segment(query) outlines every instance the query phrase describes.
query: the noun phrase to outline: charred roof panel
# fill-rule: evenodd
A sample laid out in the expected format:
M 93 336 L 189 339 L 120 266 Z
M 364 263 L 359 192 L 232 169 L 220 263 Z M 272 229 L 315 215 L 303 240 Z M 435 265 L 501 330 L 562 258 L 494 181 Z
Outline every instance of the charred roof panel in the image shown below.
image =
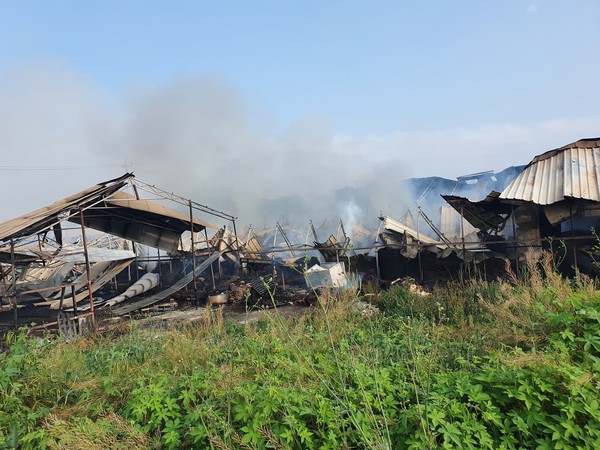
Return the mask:
M 506 205 L 502 205 L 498 203 L 496 198 L 492 196 L 488 196 L 485 200 L 478 202 L 473 202 L 463 197 L 444 195 L 443 198 L 460 214 L 462 214 L 467 221 L 476 228 L 486 231 L 489 230 L 500 230 L 503 226 L 507 219 L 500 214 L 506 214 L 510 212 L 510 209 L 506 210 Z
M 115 193 L 100 204 L 83 212 L 84 225 L 90 228 L 154 247 L 170 251 L 176 251 L 183 231 L 189 231 L 191 227 L 190 216 L 148 200 L 138 199 L 134 196 L 121 191 Z M 213 224 L 194 218 L 193 222 L 194 232 L 201 231 L 208 227 L 215 228 Z M 80 216 L 74 216 L 71 221 L 80 223 Z
M 500 194 L 501 199 L 531 202 L 541 205 L 549 205 L 570 198 L 584 199 L 596 202 L 600 201 L 600 138 L 584 139 L 535 157 L 519 176 L 510 183 Z
M 37 234 L 47 229 L 60 220 L 59 216 L 67 214 L 72 210 L 92 204 L 113 193 L 122 188 L 133 175 L 129 173 L 117 178 L 98 184 L 44 207 L 0 224 L 0 241 L 9 241 L 9 240 Z
M 164 206 L 156 202 L 138 198 L 130 194 L 120 191 L 134 174 L 126 174 L 121 177 L 98 184 L 37 210 L 0 224 L 0 241 L 30 236 L 43 232 L 62 220 L 67 220 L 77 223 L 81 222 L 80 212 L 83 216 L 84 226 L 155 247 L 170 250 L 176 250 L 182 233 L 191 229 L 196 232 L 209 228 L 218 228 L 213 225 L 198 218 L 190 219 L 190 215 Z

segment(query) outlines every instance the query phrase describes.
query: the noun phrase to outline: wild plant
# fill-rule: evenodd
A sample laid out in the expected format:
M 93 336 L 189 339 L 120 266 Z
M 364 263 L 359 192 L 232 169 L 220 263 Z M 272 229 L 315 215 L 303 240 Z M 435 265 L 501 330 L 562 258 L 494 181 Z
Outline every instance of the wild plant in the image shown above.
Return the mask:
M 299 318 L 286 319 L 276 306 L 262 323 L 229 323 L 219 310 L 207 311 L 204 319 L 189 325 L 135 329 L 128 335 L 86 338 L 68 343 L 38 344 L 23 334 L 10 336 L 10 350 L 0 355 L 0 441 L 4 447 L 41 448 L 330 448 L 596 448 L 600 438 L 599 380 L 600 362 L 600 296 L 592 279 L 568 280 L 547 271 L 541 263 L 525 282 L 518 278 L 487 283 L 481 280 L 452 284 L 449 289 L 435 288 L 429 296 L 408 297 L 405 291 L 398 291 L 382 314 L 364 318 L 357 310 L 355 293 L 324 293 L 315 307 Z

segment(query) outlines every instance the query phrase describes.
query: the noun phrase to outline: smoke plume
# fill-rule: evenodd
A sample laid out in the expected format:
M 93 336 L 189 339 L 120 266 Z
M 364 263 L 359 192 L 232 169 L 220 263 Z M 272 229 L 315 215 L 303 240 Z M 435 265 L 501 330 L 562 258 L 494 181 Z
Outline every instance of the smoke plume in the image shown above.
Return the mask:
M 241 224 L 253 224 L 255 229 L 273 225 L 276 220 L 298 224 L 332 217 L 343 218 L 349 230 L 356 224 L 375 221 L 380 212 L 401 217 L 411 200 L 401 187 L 401 181 L 409 177 L 437 175 L 453 178 L 459 175 L 527 163 L 536 154 L 597 133 L 600 128 L 600 117 L 562 120 L 529 125 L 496 125 L 471 129 L 428 130 L 360 136 L 338 133 L 333 118 L 316 114 L 302 118 L 290 124 L 281 124 L 250 101 L 226 80 L 216 75 L 203 75 L 172 80 L 164 85 L 142 84 L 131 91 L 109 92 L 57 63 L 46 62 L 21 67 L 0 74 L 0 142 L 3 158 L 1 166 L 6 196 L 2 220 L 42 206 L 95 183 L 132 170 L 141 180 L 239 217 Z

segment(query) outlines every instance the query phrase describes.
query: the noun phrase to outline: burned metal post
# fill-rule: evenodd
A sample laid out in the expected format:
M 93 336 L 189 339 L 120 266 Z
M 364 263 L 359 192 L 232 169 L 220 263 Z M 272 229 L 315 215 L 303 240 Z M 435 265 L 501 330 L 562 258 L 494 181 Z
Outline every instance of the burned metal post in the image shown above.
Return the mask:
M 197 302 L 198 298 L 197 294 L 196 271 L 196 259 L 194 241 L 194 232 L 193 211 L 192 202 L 193 201 L 189 200 L 190 227 L 190 233 L 191 249 L 193 269 L 193 283 L 194 297 L 194 301 Z
M 160 248 L 157 248 L 157 260 L 159 275 L 159 286 L 162 287 L 162 272 L 161 261 Z
M 420 281 L 423 281 L 423 271 L 421 257 L 421 245 L 420 241 L 419 222 L 419 215 L 417 215 L 416 223 L 417 239 L 417 253 L 418 259 L 419 273 Z
M 461 206 L 460 215 L 460 221 L 461 237 L 462 251 L 463 263 L 463 267 L 466 267 L 469 274 L 470 276 L 470 267 L 468 264 L 467 260 L 465 243 L 464 224 L 464 207 Z
M 381 277 L 379 260 L 379 256 L 378 239 L 380 239 L 381 223 L 380 221 L 377 232 L 375 235 L 375 240 L 373 246 L 375 250 L 376 272 L 378 281 L 381 281 Z
M 514 210 L 514 205 L 511 205 L 511 215 L 513 231 L 513 246 L 515 259 L 515 263 L 517 275 L 519 274 L 519 256 L 517 238 L 516 226 L 516 222 Z
M 574 263 L 575 275 L 578 280 L 579 278 L 579 274 L 577 256 L 577 244 L 575 238 L 574 240 L 575 235 L 575 231 L 573 225 L 573 205 L 571 204 L 569 208 L 570 220 L 571 236 L 571 240 L 573 247 L 573 253 Z
M 86 275 L 89 300 L 91 320 L 92 324 L 92 328 L 95 332 L 96 327 L 93 298 L 91 277 L 90 272 L 91 267 L 90 265 L 84 221 L 83 211 L 81 208 L 79 211 L 81 225 L 82 237 L 83 242 L 85 263 L 87 276 Z M 75 309 L 76 307 L 76 299 L 77 298 L 73 297 L 73 303 Z
M 61 289 L 59 307 L 59 315 L 62 313 L 63 309 L 63 304 L 65 296 L 66 286 L 62 286 Z
M 139 272 L 138 255 L 136 251 L 135 250 L 135 242 L 131 240 L 131 244 L 134 251 L 135 257 L 135 272 L 136 280 L 140 278 L 139 276 Z M 129 282 L 131 282 L 131 270 L 129 270 Z
M 205 227 L 204 231 L 209 258 L 211 256 L 212 252 L 207 232 L 206 228 Z M 216 289 L 215 277 L 214 272 L 213 265 L 211 262 L 210 266 L 211 274 L 213 289 Z
M 379 257 L 379 247 L 378 249 L 376 245 L 375 248 L 375 254 L 376 270 L 377 278 L 380 282 L 381 278 L 380 270 Z
M 14 241 L 11 237 L 10 243 L 11 241 L 11 259 L 12 281 L 11 279 L 12 287 L 11 285 L 12 297 L 11 301 L 14 311 L 14 323 L 15 329 L 18 329 L 18 306 L 17 301 L 16 280 L 15 257 L 14 245 Z
M 76 297 L 76 287 L 73 283 L 71 286 L 71 299 L 72 297 L 74 315 L 78 315 L 78 311 L 77 302 L 75 301 Z
M 232 220 L 234 235 L 234 239 L 235 237 L 237 259 L 239 268 L 239 274 L 241 277 L 242 273 L 242 266 L 240 249 L 240 245 L 238 236 L 237 232 L 235 219 Z

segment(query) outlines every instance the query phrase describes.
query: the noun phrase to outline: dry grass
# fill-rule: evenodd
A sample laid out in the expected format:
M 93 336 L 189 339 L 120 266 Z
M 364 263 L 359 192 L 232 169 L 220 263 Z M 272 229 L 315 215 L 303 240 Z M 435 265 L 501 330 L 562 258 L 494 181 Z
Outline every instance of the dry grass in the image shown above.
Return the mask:
M 146 435 L 128 423 L 125 419 L 111 411 L 102 411 L 98 419 L 94 420 L 87 418 L 78 418 L 62 419 L 55 415 L 51 415 L 42 423 L 48 435 L 47 445 L 49 449 L 88 450 L 124 449 L 130 450 L 150 448 L 150 440 Z
M 500 342 L 510 345 L 517 345 L 527 348 L 535 349 L 547 342 L 553 330 L 544 317 L 547 312 L 554 311 L 564 307 L 564 300 L 571 296 L 584 294 L 591 296 L 598 291 L 595 281 L 581 276 L 577 282 L 564 278 L 554 269 L 552 257 L 549 253 L 543 253 L 541 259 L 529 259 L 523 273 L 518 278 L 515 273 L 510 277 L 510 281 L 501 281 L 498 285 L 498 297 L 496 301 L 480 298 L 481 303 L 493 318 L 494 330 Z

